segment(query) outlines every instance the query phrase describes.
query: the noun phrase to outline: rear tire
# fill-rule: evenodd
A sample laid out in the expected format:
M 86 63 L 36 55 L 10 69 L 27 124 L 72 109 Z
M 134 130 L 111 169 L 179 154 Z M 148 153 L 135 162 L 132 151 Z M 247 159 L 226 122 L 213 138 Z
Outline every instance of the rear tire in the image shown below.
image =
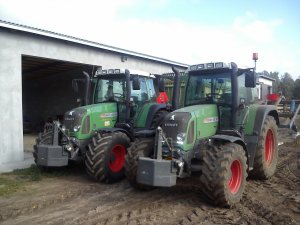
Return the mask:
M 243 147 L 237 144 L 233 143 L 228 143 L 219 147 L 213 146 L 208 150 L 206 152 L 203 157 L 202 172 L 200 179 L 202 185 L 202 189 L 205 195 L 211 200 L 213 204 L 220 206 L 226 207 L 230 207 L 239 202 L 241 199 L 245 188 L 247 175 L 247 161 Z
M 153 153 L 154 143 L 154 138 L 145 138 L 141 139 L 136 139 L 129 149 L 126 157 L 125 168 L 125 175 L 130 184 L 135 188 L 141 190 L 150 190 L 154 188 L 151 186 L 141 184 L 137 183 L 136 178 L 137 177 L 138 161 L 139 157 L 149 157 L 154 154 Z
M 277 164 L 278 158 L 278 140 L 277 125 L 275 119 L 271 116 L 267 116 L 264 122 L 258 141 L 253 167 L 253 171 L 251 171 L 252 178 L 263 179 L 267 179 L 271 177 L 275 172 Z
M 122 132 L 116 132 L 112 133 L 108 133 L 101 135 L 100 133 L 96 133 L 93 137 L 88 147 L 90 147 L 86 153 L 85 162 L 86 172 L 95 180 L 101 182 L 110 183 L 115 182 L 121 180 L 124 176 L 124 170 L 125 156 L 128 148 L 130 144 L 130 141 L 126 134 Z

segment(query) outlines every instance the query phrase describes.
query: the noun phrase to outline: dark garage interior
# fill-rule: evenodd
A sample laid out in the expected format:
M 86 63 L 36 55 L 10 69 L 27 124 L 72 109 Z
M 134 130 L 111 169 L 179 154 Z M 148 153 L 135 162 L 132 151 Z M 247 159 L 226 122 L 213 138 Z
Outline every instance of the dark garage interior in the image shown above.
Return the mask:
M 22 56 L 22 93 L 23 115 L 23 133 L 37 133 L 43 131 L 44 124 L 49 120 L 61 119 L 65 112 L 79 106 L 78 99 L 83 98 L 84 88 L 84 84 L 79 83 L 78 88 L 78 92 L 75 92 L 72 87 L 72 79 L 84 79 L 83 72 L 84 71 L 91 75 L 98 66 L 82 64 L 51 59 L 41 58 L 29 56 Z

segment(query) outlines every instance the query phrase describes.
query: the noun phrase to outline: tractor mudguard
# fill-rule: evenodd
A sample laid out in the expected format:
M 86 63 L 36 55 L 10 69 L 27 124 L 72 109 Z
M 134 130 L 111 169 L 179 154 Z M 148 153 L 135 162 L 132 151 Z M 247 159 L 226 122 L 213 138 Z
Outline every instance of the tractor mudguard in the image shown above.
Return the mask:
M 130 141 L 134 141 L 134 137 L 133 133 L 129 131 L 130 130 L 125 127 L 123 128 L 119 127 L 115 127 L 113 128 L 106 128 L 97 130 L 97 132 L 102 133 L 102 134 L 105 133 L 111 133 L 119 131 L 125 133 L 130 139 Z
M 279 118 L 277 110 L 277 107 L 274 105 L 262 105 L 257 108 L 257 109 L 255 118 L 253 131 L 252 135 L 245 135 L 245 142 L 247 145 L 248 154 L 249 162 L 249 169 L 252 170 L 253 166 L 254 159 L 256 151 L 258 140 L 258 138 L 260 134 L 265 120 L 267 115 L 273 116 L 278 126 L 279 124 Z
M 210 139 L 217 140 L 221 140 L 228 141 L 228 142 L 240 144 L 245 150 L 246 152 L 247 150 L 247 148 L 245 143 L 243 139 L 239 137 L 235 136 L 225 135 L 219 134 L 221 135 L 217 134 L 219 135 L 215 135 L 210 138 Z
M 223 140 L 229 142 L 238 144 L 242 146 L 246 153 L 247 159 L 247 164 L 249 161 L 250 155 L 248 151 L 248 144 L 247 146 L 245 142 L 242 138 L 235 136 L 227 135 L 223 135 L 219 134 L 221 135 L 215 135 L 211 137 L 211 139 L 216 140 Z
M 137 183 L 138 183 L 151 186 L 164 187 L 168 187 L 175 186 L 177 177 L 175 168 L 172 168 L 172 160 L 154 159 L 149 158 L 145 157 L 139 157 L 138 163 L 137 176 Z
M 166 104 L 155 104 L 151 106 L 149 110 L 149 113 L 148 113 L 146 121 L 147 121 L 146 124 L 145 128 L 149 129 L 153 120 L 153 119 L 155 115 L 159 110 L 163 110 L 170 111 L 167 106 Z
M 262 105 L 258 107 L 256 112 L 255 121 L 253 132 L 253 135 L 259 135 L 262 129 L 263 123 L 267 115 L 273 116 L 278 126 L 279 124 L 279 116 L 277 111 L 277 107 L 274 105 Z

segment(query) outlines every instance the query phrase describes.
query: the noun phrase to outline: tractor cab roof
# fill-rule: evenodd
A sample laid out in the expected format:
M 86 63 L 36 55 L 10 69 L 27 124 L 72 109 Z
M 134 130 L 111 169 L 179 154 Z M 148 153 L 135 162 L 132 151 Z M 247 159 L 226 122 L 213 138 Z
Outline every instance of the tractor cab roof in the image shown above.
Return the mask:
M 125 70 L 127 69 L 104 69 L 106 70 L 97 71 L 95 77 L 99 77 L 103 76 L 107 77 L 108 76 L 114 76 L 121 75 L 125 74 Z M 156 77 L 152 74 L 148 72 L 140 71 L 138 70 L 128 69 L 130 73 L 130 75 L 135 75 L 147 77 L 154 78 Z
M 219 62 L 212 62 L 208 63 L 204 63 L 200 64 L 192 65 L 189 67 L 188 66 L 187 72 L 202 71 L 218 69 L 231 69 L 231 63 Z
M 220 71 L 226 71 L 232 69 L 232 64 L 236 64 L 235 63 L 217 62 L 212 62 L 208 63 L 205 63 L 193 65 L 189 66 L 186 72 L 189 73 L 198 72 L 202 72 L 207 73 L 212 72 L 217 70 Z M 247 66 L 242 66 L 238 67 L 238 69 L 240 72 L 239 74 L 252 69 L 254 69 Z

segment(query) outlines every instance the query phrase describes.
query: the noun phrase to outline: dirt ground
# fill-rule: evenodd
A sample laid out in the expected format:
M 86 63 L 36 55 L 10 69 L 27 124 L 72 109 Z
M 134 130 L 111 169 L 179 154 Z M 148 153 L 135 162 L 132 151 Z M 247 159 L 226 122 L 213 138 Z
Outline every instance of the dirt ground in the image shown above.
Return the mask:
M 83 168 L 74 168 L 74 173 L 57 177 L 50 177 L 34 182 L 30 182 L 22 189 L 8 196 L 0 197 L 0 224 L 104 224 L 114 225 L 127 224 L 167 224 L 270 224 L 300 224 L 300 149 L 293 146 L 281 146 L 279 162 L 276 175 L 267 181 L 248 180 L 245 194 L 241 202 L 233 208 L 227 209 L 214 207 L 209 204 L 201 193 L 197 175 L 192 179 L 182 181 L 174 188 L 159 188 L 146 193 L 133 189 L 126 180 L 111 185 L 95 183 L 86 176 Z

